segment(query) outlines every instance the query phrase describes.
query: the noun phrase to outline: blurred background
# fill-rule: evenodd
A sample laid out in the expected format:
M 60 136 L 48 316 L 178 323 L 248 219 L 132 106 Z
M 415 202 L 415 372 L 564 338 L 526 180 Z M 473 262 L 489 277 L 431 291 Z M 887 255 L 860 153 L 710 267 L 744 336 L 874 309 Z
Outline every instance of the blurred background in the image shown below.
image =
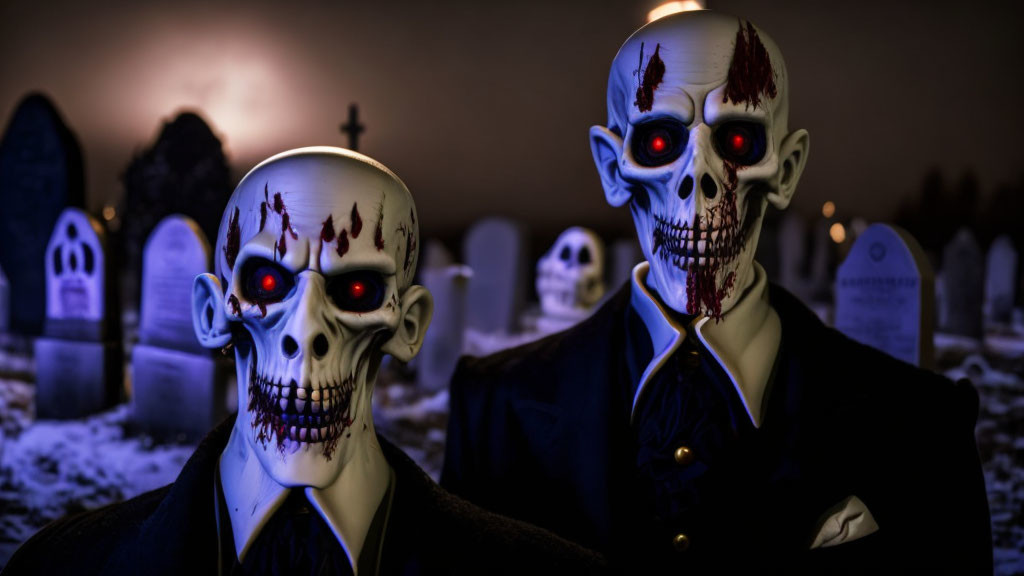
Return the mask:
M 405 181 L 416 201 L 423 241 L 419 276 L 439 300 L 432 340 L 416 362 L 382 370 L 376 403 L 379 425 L 436 478 L 444 445 L 448 376 L 459 353 L 484 354 L 572 325 L 600 303 L 600 293 L 548 309 L 541 284 L 554 277 L 568 290 L 592 274 L 605 282 L 604 297 L 616 291 L 639 258 L 629 211 L 607 206 L 589 153 L 588 128 L 606 122 L 605 89 L 610 62 L 628 35 L 662 10 L 701 6 L 696 3 L 641 0 L 290 2 L 109 1 L 99 4 L 57 1 L 0 3 L 0 385 L 0 567 L 23 540 L 55 517 L 130 497 L 172 481 L 204 431 L 235 404 L 231 359 L 194 350 L 186 301 L 191 277 L 180 257 L 164 266 L 189 282 L 149 298 L 183 303 L 176 318 L 146 319 L 146 244 L 167 216 L 184 215 L 165 230 L 176 254 L 193 245 L 202 272 L 228 195 L 250 167 L 276 152 L 309 145 L 353 147 L 387 165 Z M 973 381 L 983 397 L 978 432 L 992 509 L 998 574 L 1024 574 L 1024 295 L 1017 257 L 1024 248 L 1024 39 L 1020 2 L 803 1 L 708 0 L 703 6 L 751 20 L 771 35 L 784 53 L 790 76 L 790 129 L 806 128 L 812 137 L 808 165 L 788 212 L 768 212 L 758 257 L 773 279 L 797 294 L 827 322 L 836 322 L 838 270 L 873 222 L 897 226 L 909 232 L 922 316 L 911 336 L 921 365 Z M 107 303 L 98 316 L 68 320 L 42 301 L 54 282 L 54 243 L 87 251 L 60 215 L 68 207 L 83 209 L 72 217 L 97 229 L 108 282 L 93 299 Z M 96 379 L 112 396 L 100 404 L 47 413 L 48 400 L 64 393 L 43 383 L 68 378 L 46 358 L 67 343 L 98 345 Z M 147 411 L 196 394 L 197 382 L 207 382 L 209 413 L 176 429 Z M 566 244 L 594 246 L 602 268 L 564 274 L 549 267 Z M 176 354 L 189 354 L 199 372 L 184 374 Z M 159 374 L 139 372 L 161 362 L 168 366 Z M 577 225 L 585 235 L 559 236 Z M 958 313 L 977 307 L 965 324 Z M 976 265 L 951 271 L 956 262 Z

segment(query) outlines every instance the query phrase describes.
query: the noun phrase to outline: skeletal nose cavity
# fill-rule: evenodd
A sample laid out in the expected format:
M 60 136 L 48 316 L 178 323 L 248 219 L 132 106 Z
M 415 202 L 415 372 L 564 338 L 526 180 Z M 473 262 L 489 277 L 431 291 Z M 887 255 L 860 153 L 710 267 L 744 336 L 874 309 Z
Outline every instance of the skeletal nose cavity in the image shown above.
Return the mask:
M 686 175 L 683 180 L 678 191 L 679 199 L 685 199 L 691 195 L 694 184 L 694 181 L 691 175 Z
M 285 356 L 289 358 L 293 358 L 297 355 L 298 349 L 298 344 L 291 336 L 285 335 L 282 341 L 282 351 Z
M 717 195 L 718 189 L 716 182 L 709 174 L 705 173 L 701 178 L 700 184 L 703 194 L 709 199 L 713 199 Z
M 316 336 L 313 341 L 313 351 L 315 356 L 319 358 L 325 356 L 329 349 L 329 343 L 325 335 L 321 333 Z

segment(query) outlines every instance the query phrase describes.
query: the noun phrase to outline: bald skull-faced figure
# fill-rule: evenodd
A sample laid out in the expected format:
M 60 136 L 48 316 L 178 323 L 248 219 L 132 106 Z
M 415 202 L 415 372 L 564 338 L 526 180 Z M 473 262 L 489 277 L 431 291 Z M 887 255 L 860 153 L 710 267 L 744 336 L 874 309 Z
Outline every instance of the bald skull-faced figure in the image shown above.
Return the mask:
M 651 267 L 647 283 L 668 307 L 684 315 L 706 314 L 717 319 L 729 311 L 753 281 L 752 263 L 767 202 L 780 209 L 787 208 L 807 159 L 809 140 L 807 130 L 788 131 L 788 76 L 782 55 L 773 41 L 751 23 L 706 10 L 680 17 L 657 21 L 635 33 L 620 49 L 612 65 L 607 94 L 608 126 L 591 129 L 591 146 L 608 202 L 614 206 L 629 205 L 643 252 Z
M 52 523 L 24 545 L 6 567 L 10 574 L 286 574 L 293 575 L 524 574 L 602 573 L 604 566 L 600 556 L 535 527 L 486 512 L 443 491 L 399 449 L 376 434 L 370 402 L 383 354 L 405 362 L 417 354 L 432 313 L 432 300 L 425 288 L 412 284 L 419 249 L 417 215 L 410 193 L 394 173 L 369 157 L 340 148 L 316 147 L 288 151 L 263 161 L 243 178 L 225 208 L 217 239 L 214 274 L 201 274 L 194 280 L 192 318 L 198 341 L 209 349 L 233 350 L 236 363 L 239 413 L 208 434 L 173 484 L 125 502 Z
M 605 552 L 624 574 L 858 573 L 990 572 L 991 546 L 986 498 L 973 432 L 978 398 L 968 383 L 954 383 L 849 340 L 824 324 L 795 297 L 770 283 L 754 256 L 766 207 L 787 208 L 808 158 L 809 133 L 789 127 L 788 73 L 781 51 L 765 31 L 744 19 L 704 10 L 673 15 L 646 25 L 626 40 L 613 60 L 607 90 L 608 122 L 590 129 L 590 145 L 608 203 L 629 208 L 646 261 L 635 267 L 630 280 L 589 318 L 563 333 L 482 359 L 463 358 L 452 378 L 450 418 L 442 485 L 488 508 L 530 521 Z M 934 539 L 934 526 L 955 527 L 963 537 L 954 551 Z

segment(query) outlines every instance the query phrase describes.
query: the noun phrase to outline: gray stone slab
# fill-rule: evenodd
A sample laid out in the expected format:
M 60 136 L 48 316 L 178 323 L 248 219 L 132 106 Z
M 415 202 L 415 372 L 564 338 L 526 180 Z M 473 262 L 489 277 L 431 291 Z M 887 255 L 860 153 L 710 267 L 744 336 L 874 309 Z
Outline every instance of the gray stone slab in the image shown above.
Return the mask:
M 1013 308 L 1016 298 L 1018 263 L 1018 254 L 1009 235 L 1000 235 L 993 243 L 989 250 L 986 261 L 985 300 L 986 314 L 989 320 L 998 323 L 1007 324 L 1012 320 Z
M 985 261 L 981 249 L 973 235 L 968 229 L 962 228 L 944 249 L 942 263 L 944 286 L 944 294 L 945 324 L 942 328 L 944 332 L 981 339 L 983 334 L 984 265 Z
M 466 316 L 467 326 L 485 333 L 511 333 L 517 329 L 519 316 L 524 305 L 527 277 L 527 243 L 524 227 L 516 221 L 500 218 L 489 218 L 476 223 L 467 233 L 463 242 L 463 252 L 466 263 L 473 271 L 473 280 L 469 285 Z
M 185 112 L 164 123 L 155 142 L 131 161 L 124 174 L 125 208 L 122 217 L 122 261 L 127 272 L 124 289 L 125 303 L 138 304 L 141 284 L 142 252 L 145 241 L 162 219 L 173 214 L 182 214 L 194 219 L 207 238 L 214 238 L 225 206 L 233 188 L 230 172 L 221 142 L 207 123 L 197 113 Z
M 35 340 L 36 386 L 36 416 L 40 419 L 62 419 L 79 418 L 114 406 L 119 399 L 123 380 L 123 359 L 119 345 L 96 342 L 80 342 L 42 337 Z
M 422 348 L 418 356 L 417 379 L 418 386 L 430 390 L 439 390 L 447 387 L 457 362 L 463 351 L 465 328 L 465 315 L 468 286 L 474 281 L 470 269 L 465 266 L 454 265 L 443 268 L 428 269 L 421 271 L 421 282 L 431 293 L 434 303 L 434 312 L 431 324 L 425 336 Z
M 201 438 L 227 415 L 227 380 L 224 376 L 224 371 L 216 359 L 208 354 L 196 354 L 141 344 L 134 346 L 132 357 L 132 419 L 140 430 L 157 438 L 168 439 L 183 438 L 193 440 Z
M 147 241 L 144 249 L 139 338 L 141 343 L 159 346 L 202 354 L 206 353 L 196 339 L 192 323 L 191 308 L 191 295 L 195 277 L 210 270 L 211 252 L 209 244 L 195 221 L 183 215 L 174 215 L 166 218 L 159 223 Z
M 50 101 L 40 94 L 31 94 L 21 101 L 8 123 L 0 145 L 0 264 L 7 273 L 10 286 L 10 327 L 13 332 L 29 335 L 38 335 L 44 327 L 46 297 L 43 261 L 51 232 L 59 215 L 68 206 L 83 206 L 83 173 L 81 155 L 77 142 Z
M 934 329 L 934 274 L 921 248 L 914 238 L 900 228 L 883 224 L 873 224 L 858 237 L 846 259 L 839 267 L 836 284 L 835 327 L 853 339 L 883 351 L 900 360 L 923 367 L 931 367 L 934 361 L 933 337 Z

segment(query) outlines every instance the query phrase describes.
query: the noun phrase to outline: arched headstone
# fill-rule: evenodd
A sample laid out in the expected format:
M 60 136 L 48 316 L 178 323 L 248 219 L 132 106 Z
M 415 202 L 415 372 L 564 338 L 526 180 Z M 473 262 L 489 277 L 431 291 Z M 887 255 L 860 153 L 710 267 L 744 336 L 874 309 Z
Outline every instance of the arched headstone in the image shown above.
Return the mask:
M 45 253 L 46 287 L 46 307 L 45 336 L 34 340 L 37 377 L 36 412 L 38 418 L 76 418 L 113 406 L 118 399 L 122 383 L 123 361 L 120 342 L 111 316 L 109 292 L 111 288 L 107 268 L 107 246 L 105 233 L 100 223 L 80 209 L 68 208 L 58 218 Z
M 35 336 L 42 331 L 45 317 L 45 273 L 42 263 L 51 232 L 58 217 L 65 208 L 83 206 L 83 172 L 80 148 L 74 136 L 66 126 L 52 103 L 42 94 L 31 94 L 21 101 L 8 124 L 0 144 L 0 264 L 6 272 L 10 286 L 10 328 L 12 332 Z
M 839 267 L 836 284 L 835 327 L 853 339 L 883 351 L 900 360 L 923 367 L 931 367 L 934 361 L 934 274 L 926 257 L 915 239 L 900 228 L 883 224 L 870 225 L 857 239 L 844 262 Z
M 208 241 L 193 219 L 180 215 L 172 215 L 160 221 L 146 242 L 143 257 L 139 342 L 132 352 L 132 418 L 143 431 L 158 437 L 171 438 L 181 435 L 193 439 L 200 438 L 226 415 L 227 379 L 223 378 L 216 359 L 197 342 L 192 323 L 191 297 L 195 276 L 211 270 L 211 250 Z

